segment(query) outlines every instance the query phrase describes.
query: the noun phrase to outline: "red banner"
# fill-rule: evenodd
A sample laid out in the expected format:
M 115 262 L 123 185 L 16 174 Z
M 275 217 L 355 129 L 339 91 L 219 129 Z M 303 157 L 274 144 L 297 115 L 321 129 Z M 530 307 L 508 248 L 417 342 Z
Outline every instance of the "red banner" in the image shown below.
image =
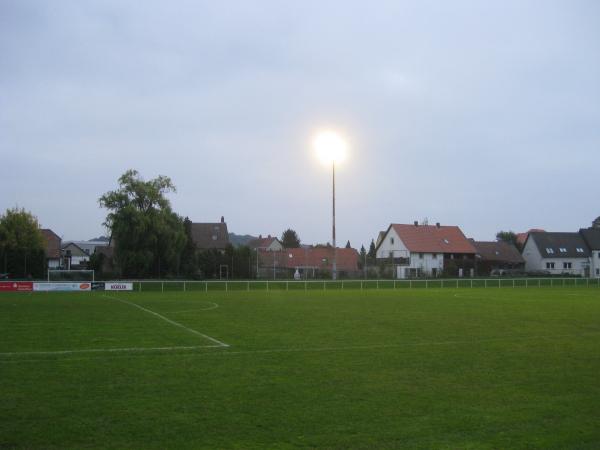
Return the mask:
M 33 282 L 0 282 L 0 292 L 7 291 L 33 291 Z

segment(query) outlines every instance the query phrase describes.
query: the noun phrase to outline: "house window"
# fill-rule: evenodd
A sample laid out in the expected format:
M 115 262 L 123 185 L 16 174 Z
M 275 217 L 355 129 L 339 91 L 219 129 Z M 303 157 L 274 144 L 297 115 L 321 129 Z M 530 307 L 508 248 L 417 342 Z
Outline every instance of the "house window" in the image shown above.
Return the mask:
M 546 248 L 546 252 L 549 254 L 554 254 L 554 250 L 551 248 Z
M 389 254 L 389 258 L 392 259 L 393 257 L 393 251 L 390 251 Z
M 392 244 L 393 246 L 394 242 L 394 238 L 392 237 L 390 237 L 390 244 Z
M 579 253 L 584 253 L 584 252 L 583 248 L 578 247 L 577 249 L 576 247 L 576 251 Z
M 547 262 L 546 265 L 546 269 L 554 269 L 555 267 L 555 263 L 553 262 Z
M 570 262 L 564 262 L 563 264 L 563 268 L 566 269 L 571 269 L 572 267 L 572 263 Z
M 212 240 L 215 241 L 217 240 L 217 235 L 212 235 Z
M 600 268 L 597 268 L 596 271 L 596 275 L 600 275 Z
M 423 259 L 423 253 L 419 253 L 419 259 Z
M 561 253 L 565 253 L 567 252 L 566 248 L 559 248 L 559 250 Z
M 448 239 L 443 239 L 443 240 L 445 244 L 449 244 L 449 243 Z
M 432 256 L 433 259 L 437 259 L 438 256 L 435 252 Z

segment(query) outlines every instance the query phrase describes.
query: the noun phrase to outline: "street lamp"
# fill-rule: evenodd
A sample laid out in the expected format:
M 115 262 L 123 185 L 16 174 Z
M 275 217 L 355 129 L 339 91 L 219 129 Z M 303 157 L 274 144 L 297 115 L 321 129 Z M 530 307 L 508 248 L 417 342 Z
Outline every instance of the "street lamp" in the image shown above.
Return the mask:
M 337 279 L 337 258 L 336 237 L 335 214 L 335 168 L 336 162 L 340 162 L 345 159 L 347 147 L 346 142 L 336 133 L 332 131 L 325 131 L 318 134 L 315 140 L 315 147 L 318 156 L 321 161 L 326 164 L 331 164 L 332 168 L 332 235 L 333 253 L 332 276 L 333 281 Z

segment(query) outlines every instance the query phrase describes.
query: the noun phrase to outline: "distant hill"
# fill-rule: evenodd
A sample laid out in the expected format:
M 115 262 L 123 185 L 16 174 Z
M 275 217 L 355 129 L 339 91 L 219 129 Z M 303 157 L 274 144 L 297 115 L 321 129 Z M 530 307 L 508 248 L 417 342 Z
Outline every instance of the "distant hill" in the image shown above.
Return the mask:
M 110 238 L 105 236 L 101 236 L 96 238 L 90 239 L 87 241 L 100 241 L 109 242 Z
M 229 233 L 229 240 L 231 244 L 235 247 L 238 247 L 246 245 L 252 240 L 257 239 L 257 237 L 249 235 L 238 235 L 234 233 Z

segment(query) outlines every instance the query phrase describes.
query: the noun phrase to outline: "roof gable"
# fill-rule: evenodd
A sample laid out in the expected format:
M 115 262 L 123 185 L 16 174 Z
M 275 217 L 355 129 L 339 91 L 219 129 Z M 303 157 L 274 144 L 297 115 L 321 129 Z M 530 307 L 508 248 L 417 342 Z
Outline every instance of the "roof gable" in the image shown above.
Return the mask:
M 191 230 L 192 240 L 198 249 L 225 249 L 229 244 L 229 237 L 226 223 L 222 222 L 216 223 L 191 223 Z

